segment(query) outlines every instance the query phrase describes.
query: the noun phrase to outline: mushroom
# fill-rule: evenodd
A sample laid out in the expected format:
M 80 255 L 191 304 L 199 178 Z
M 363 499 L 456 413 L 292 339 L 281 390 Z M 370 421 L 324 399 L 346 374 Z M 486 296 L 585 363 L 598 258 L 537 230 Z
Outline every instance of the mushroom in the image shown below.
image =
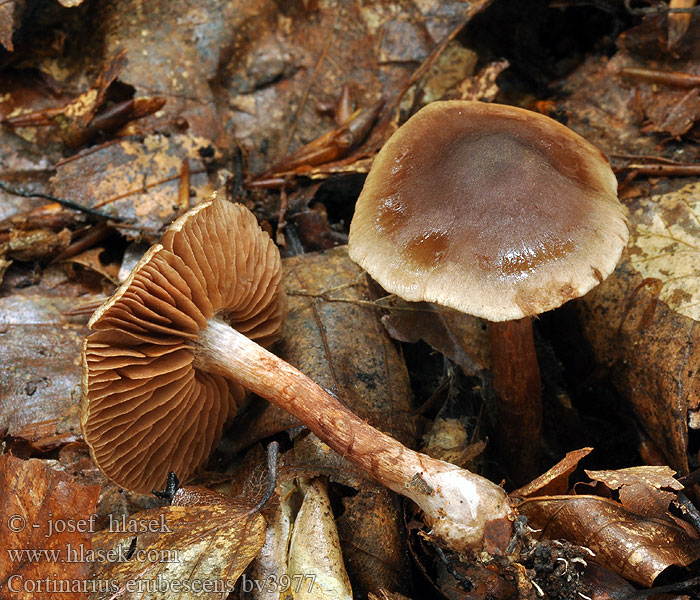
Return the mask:
M 83 395 L 81 423 L 94 460 L 105 475 L 127 489 L 142 491 L 162 487 L 170 470 L 185 479 L 207 458 L 225 423 L 235 412 L 245 389 L 262 396 L 298 418 L 327 445 L 391 489 L 413 500 L 422 510 L 436 537 L 457 551 L 482 550 L 487 522 L 514 516 L 504 489 L 484 478 L 412 450 L 358 418 L 335 397 L 256 342 L 271 343 L 279 334 L 282 320 L 279 252 L 246 208 L 214 198 L 192 209 L 173 223 L 160 241 L 148 251 L 124 284 L 92 317 L 83 355 Z
M 418 112 L 394 133 L 375 158 L 356 206 L 349 234 L 349 255 L 388 291 L 408 300 L 434 302 L 490 321 L 494 386 L 500 398 L 497 418 L 508 437 L 499 442 L 514 479 L 525 480 L 536 473 L 542 415 L 539 372 L 533 339 L 531 317 L 555 308 L 569 300 L 581 296 L 604 280 L 614 269 L 627 242 L 628 232 L 622 206 L 617 199 L 617 181 L 604 155 L 579 135 L 548 117 L 515 107 L 466 101 L 434 102 Z

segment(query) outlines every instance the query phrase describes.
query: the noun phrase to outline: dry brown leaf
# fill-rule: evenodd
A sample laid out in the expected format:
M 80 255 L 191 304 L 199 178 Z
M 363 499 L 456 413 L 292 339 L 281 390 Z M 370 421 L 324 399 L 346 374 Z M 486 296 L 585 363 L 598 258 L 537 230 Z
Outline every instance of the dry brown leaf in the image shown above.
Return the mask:
M 99 600 L 116 597 L 126 600 L 161 599 L 165 597 L 193 597 L 209 599 L 225 599 L 242 573 L 261 548 L 265 537 L 265 520 L 258 512 L 251 514 L 249 507 L 223 502 L 218 504 L 173 506 L 145 511 L 116 522 L 110 529 L 96 533 L 93 539 L 93 547 L 96 552 L 92 583 L 100 591 L 92 596 L 92 600 Z
M 657 298 L 679 314 L 700 322 L 700 182 L 693 182 L 685 185 L 677 191 L 638 200 L 630 216 L 633 225 L 629 245 L 629 263 L 645 279 L 655 279 L 661 283 Z
M 681 490 L 685 487 L 674 476 L 676 472 L 666 466 L 653 466 L 645 465 L 643 466 L 630 467 L 616 470 L 585 470 L 585 473 L 593 480 L 602 482 L 608 487 L 613 490 L 619 489 L 623 486 L 632 485 L 638 483 L 643 483 L 655 489 L 668 488 L 672 490 Z
M 64 315 L 82 302 L 94 302 L 103 300 L 102 292 L 84 284 L 68 281 L 59 265 L 45 270 L 39 284 L 18 288 L 12 288 L 18 282 L 8 274 L 2 288 L 3 293 L 0 298 L 0 364 L 6 365 L 0 372 L 0 388 L 3 402 L 0 408 L 0 429 L 7 428 L 12 435 L 25 425 L 60 419 L 80 400 L 80 355 L 83 338 L 87 332 L 85 324 L 86 316 L 72 317 Z M 75 432 L 79 431 L 78 414 L 73 414 L 72 425 L 63 428 L 73 427 Z
M 639 96 L 644 114 L 650 122 L 641 131 L 663 133 L 675 138 L 687 134 L 700 116 L 700 92 L 697 88 L 689 90 L 680 90 L 672 89 L 663 91 L 661 99 L 657 86 L 646 84 L 640 86 Z
M 504 59 L 492 62 L 485 66 L 475 75 L 462 81 L 457 89 L 457 97 L 462 100 L 492 102 L 496 97 L 499 91 L 496 80 L 502 72 L 510 66 L 509 62 Z
M 641 118 L 635 111 L 636 92 L 632 87 L 624 85 L 618 74 L 621 68 L 634 64 L 625 53 L 620 52 L 612 58 L 591 56 L 563 83 L 567 97 L 559 105 L 567 116 L 567 125 L 606 153 L 635 154 L 653 154 L 656 143 L 652 136 L 644 136 L 640 134 Z M 599 98 L 605 98 L 605 102 L 601 103 Z
M 674 478 L 675 471 L 666 466 L 639 466 L 613 470 L 594 471 L 586 470 L 586 474 L 595 481 L 599 481 L 612 490 L 619 490 L 619 499 L 621 504 L 628 509 L 646 517 L 665 519 L 669 518 L 668 510 L 670 503 L 676 499 L 676 492 L 683 489 L 683 485 Z M 682 521 L 678 524 L 683 526 Z
M 365 482 L 355 495 L 343 499 L 344 511 L 337 520 L 338 531 L 346 567 L 353 583 L 355 596 L 363 596 L 370 592 L 379 593 L 380 588 L 393 592 L 408 592 L 413 589 L 400 509 L 396 496 L 386 489 L 371 482 Z
M 87 90 L 81 93 L 69 95 L 62 93 L 58 83 L 49 75 L 40 71 L 25 70 L 31 75 L 28 83 L 20 79 L 17 83 L 10 79 L 9 91 L 0 107 L 0 112 L 5 112 L 3 124 L 7 129 L 20 135 L 29 141 L 42 145 L 61 139 L 68 148 L 83 145 L 98 135 L 118 130 L 126 124 L 155 112 L 161 107 L 166 100 L 159 98 L 110 98 L 109 93 L 126 63 L 124 51 L 120 50 L 102 64 L 100 72 Z M 54 100 L 46 105 L 47 90 Z M 17 107 L 7 114 L 8 105 Z M 112 105 L 106 106 L 109 99 L 116 100 Z
M 623 486 L 619 491 L 619 499 L 621 504 L 628 509 L 646 517 L 663 519 L 673 517 L 668 512 L 670 503 L 676 499 L 677 495 L 672 492 L 657 489 L 644 483 L 641 482 Z M 695 534 L 691 525 L 679 519 L 674 519 L 678 525 L 686 528 L 691 536 Z
M 97 502 L 101 487 L 82 485 L 66 474 L 53 469 L 49 462 L 33 459 L 25 461 L 6 454 L 0 457 L 0 542 L 3 554 L 0 564 L 0 597 L 9 600 L 40 600 L 61 597 L 70 600 L 84 599 L 89 565 L 85 558 L 91 550 L 91 537 L 95 527 Z
M 210 148 L 207 139 L 184 135 L 165 136 L 159 135 L 149 135 L 143 141 L 125 140 L 89 149 L 61 162 L 57 167 L 57 175 L 52 179 L 53 191 L 57 196 L 79 198 L 84 205 L 125 220 L 129 224 L 137 226 L 136 230 L 123 229 L 123 233 L 132 239 L 143 234 L 150 239 L 156 239 L 160 229 L 171 221 L 178 213 L 179 182 L 183 161 L 187 158 L 190 165 L 190 181 L 194 195 L 191 199 L 192 205 L 209 197 L 213 190 L 205 172 L 200 151 Z
M 342 457 L 314 435 L 300 435 L 295 441 L 294 447 L 285 453 L 281 459 L 282 466 L 280 470 L 281 477 L 286 480 L 296 477 L 312 478 L 321 475 L 329 477 L 331 481 L 340 483 L 346 486 L 360 490 L 367 479 L 366 473 L 351 463 L 346 458 Z
M 470 79 L 474 72 L 478 59 L 477 53 L 465 47 L 456 41 L 452 40 L 423 77 L 422 87 L 421 106 L 437 100 L 445 99 L 446 95 L 456 88 L 462 82 Z
M 642 585 L 651 586 L 658 575 L 671 565 L 686 566 L 700 557 L 700 540 L 690 537 L 686 530 L 671 521 L 644 517 L 627 509 L 614 501 L 594 496 L 544 496 L 527 499 L 517 507 L 519 512 L 527 517 L 531 526 L 542 530 L 541 536 L 551 539 L 565 539 L 575 544 L 590 548 L 596 555 L 596 560 L 607 565 L 620 575 Z
M 353 596 L 349 578 L 345 568 L 336 526 L 325 484 L 322 480 L 316 479 L 306 484 L 302 483 L 301 487 L 304 493 L 304 499 L 295 520 L 289 547 L 288 574 L 295 582 L 301 575 L 304 579 L 300 586 L 292 588 L 293 598 L 315 600 L 351 600 Z
M 358 588 L 355 592 L 376 590 L 382 585 L 388 589 L 401 590 L 411 583 L 406 580 L 405 550 L 401 508 L 395 495 L 372 481 L 366 480 L 366 475 L 345 459 L 341 457 L 312 434 L 296 439 L 294 448 L 283 455 L 280 476 L 285 479 L 292 477 L 312 477 L 322 474 L 334 481 L 358 490 L 354 496 L 344 499 L 345 509 L 337 522 L 347 569 Z
M 69 147 L 79 146 L 91 136 L 85 131 L 101 105 L 105 102 L 108 88 L 117 78 L 127 63 L 123 50 L 114 54 L 109 60 L 105 61 L 95 81 L 89 89 L 79 95 L 69 103 L 52 115 L 52 120 L 58 124 L 62 138 Z
M 583 448 L 579 450 L 568 452 L 564 458 L 546 472 L 528 484 L 514 491 L 510 495 L 516 498 L 520 497 L 525 498 L 530 497 L 536 494 L 542 496 L 559 495 L 567 492 L 569 488 L 569 477 L 578 466 L 578 463 L 594 449 L 592 448 Z
M 102 247 L 98 247 L 89 249 L 69 258 L 65 262 L 76 264 L 101 275 L 116 285 L 120 283 L 119 277 L 120 267 L 117 263 L 104 264 L 100 259 L 100 255 L 106 250 Z

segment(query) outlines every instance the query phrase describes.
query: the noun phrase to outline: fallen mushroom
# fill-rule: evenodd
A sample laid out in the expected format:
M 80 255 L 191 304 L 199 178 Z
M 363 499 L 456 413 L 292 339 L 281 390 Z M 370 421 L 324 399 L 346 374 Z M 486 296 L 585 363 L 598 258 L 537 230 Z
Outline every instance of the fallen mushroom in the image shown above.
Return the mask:
M 617 198 L 617 181 L 604 155 L 576 133 L 548 117 L 515 107 L 466 101 L 434 102 L 418 112 L 395 132 L 376 157 L 358 201 L 349 234 L 349 255 L 388 291 L 410 301 L 429 301 L 489 320 L 492 345 L 494 385 L 500 399 L 498 418 L 509 439 L 501 439 L 499 445 L 516 481 L 526 481 L 537 472 L 541 418 L 540 378 L 533 340 L 531 317 L 552 309 L 591 290 L 613 271 L 627 242 L 628 232 L 622 207 Z
M 88 324 L 94 332 L 86 338 L 83 356 L 83 397 L 81 423 L 95 462 L 105 475 L 127 489 L 142 491 L 162 487 L 168 471 L 175 471 L 185 480 L 206 458 L 227 419 L 234 413 L 244 387 L 292 413 L 329 446 L 395 492 L 409 497 L 421 508 L 436 537 L 457 551 L 482 550 L 487 522 L 512 518 L 512 509 L 503 489 L 482 477 L 414 451 L 367 424 L 310 379 L 251 339 L 268 342 L 277 337 L 282 322 L 278 251 L 246 208 L 217 199 L 202 203 L 175 221 L 158 244 L 151 248 L 115 295 L 97 311 Z

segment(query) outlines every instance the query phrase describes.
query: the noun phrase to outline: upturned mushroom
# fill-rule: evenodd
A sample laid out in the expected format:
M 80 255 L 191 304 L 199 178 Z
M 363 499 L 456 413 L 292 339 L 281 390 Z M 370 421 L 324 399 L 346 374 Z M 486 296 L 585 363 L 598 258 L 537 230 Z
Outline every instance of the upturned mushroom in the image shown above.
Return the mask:
M 422 510 L 435 536 L 456 551 L 481 551 L 487 522 L 513 517 L 509 501 L 503 489 L 482 477 L 407 448 L 354 415 L 338 399 L 254 341 L 270 342 L 278 336 L 282 319 L 278 251 L 247 209 L 215 198 L 196 207 L 173 223 L 160 242 L 150 249 L 118 291 L 92 317 L 83 355 L 82 430 L 96 463 L 106 476 L 127 489 L 142 491 L 162 487 L 169 470 L 185 479 L 206 459 L 224 424 L 234 413 L 246 388 L 294 415 L 330 447 L 394 491 L 413 500 Z
M 349 234 L 349 253 L 384 289 L 409 301 L 429 301 L 489 320 L 492 347 L 494 386 L 500 398 L 498 417 L 509 438 L 499 440 L 500 449 L 515 481 L 524 481 L 536 473 L 542 415 L 540 378 L 533 338 L 531 317 L 550 310 L 591 290 L 613 271 L 629 238 L 622 205 L 617 198 L 617 182 L 605 156 L 582 137 L 550 118 L 516 107 L 465 101 L 435 102 L 419 111 L 394 133 L 375 158 L 357 203 Z

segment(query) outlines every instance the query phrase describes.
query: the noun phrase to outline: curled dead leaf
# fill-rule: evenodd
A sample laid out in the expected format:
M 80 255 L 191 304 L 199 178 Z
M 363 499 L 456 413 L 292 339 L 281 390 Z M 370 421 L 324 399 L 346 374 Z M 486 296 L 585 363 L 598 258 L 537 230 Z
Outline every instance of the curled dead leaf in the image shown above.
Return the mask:
M 644 517 L 611 500 L 594 496 L 582 495 L 578 496 L 547 496 L 531 498 L 524 501 L 518 507 L 519 512 L 527 517 L 531 526 L 542 530 L 540 535 L 550 539 L 565 539 L 575 544 L 589 548 L 595 553 L 597 561 L 604 563 L 620 575 L 642 585 L 651 586 L 658 575 L 671 565 L 686 566 L 700 557 L 700 540 L 690 537 L 686 529 L 669 520 Z

